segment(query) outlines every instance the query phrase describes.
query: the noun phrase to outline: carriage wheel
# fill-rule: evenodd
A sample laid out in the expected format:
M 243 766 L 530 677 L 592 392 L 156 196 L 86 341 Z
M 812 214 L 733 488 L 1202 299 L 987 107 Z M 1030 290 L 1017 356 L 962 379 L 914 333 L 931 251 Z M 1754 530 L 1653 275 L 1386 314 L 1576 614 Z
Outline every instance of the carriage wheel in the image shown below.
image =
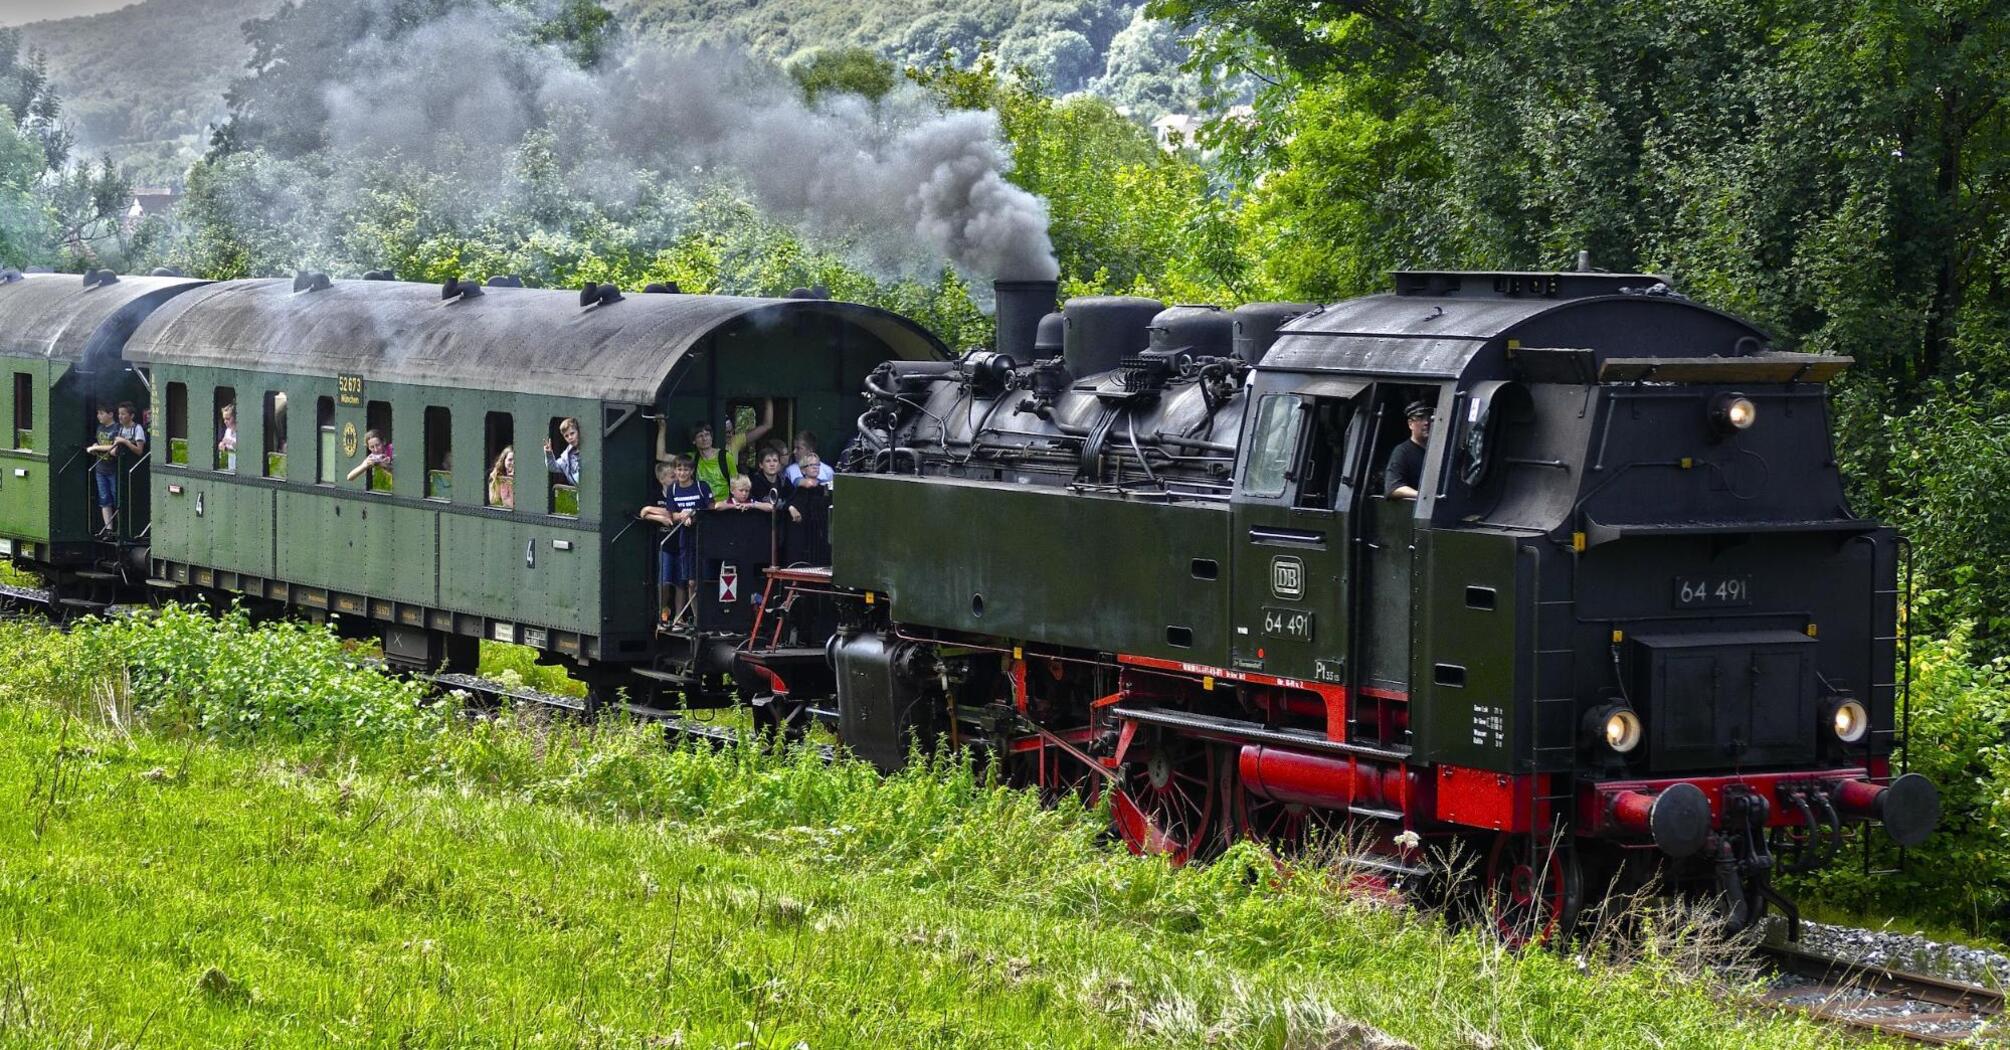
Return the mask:
M 1220 829 L 1222 806 L 1217 798 L 1225 792 L 1215 748 L 1174 738 L 1152 748 L 1142 761 L 1128 765 L 1123 783 L 1114 793 L 1113 810 L 1117 830 L 1134 853 L 1166 855 L 1175 865 L 1182 865 L 1211 846 Z
M 1574 851 L 1566 846 L 1539 845 L 1530 835 L 1503 832 L 1497 835 L 1488 854 L 1485 912 L 1497 937 L 1510 947 L 1566 943 L 1572 934 L 1582 904 L 1581 873 Z

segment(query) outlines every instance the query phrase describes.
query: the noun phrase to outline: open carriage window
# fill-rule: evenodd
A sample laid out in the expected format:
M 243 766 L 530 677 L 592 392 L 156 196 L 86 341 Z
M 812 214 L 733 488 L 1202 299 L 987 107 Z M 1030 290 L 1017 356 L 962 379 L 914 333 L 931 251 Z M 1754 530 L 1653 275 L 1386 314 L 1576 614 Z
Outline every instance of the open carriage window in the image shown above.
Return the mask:
M 264 477 L 282 480 L 287 476 L 286 465 L 287 435 L 287 393 L 268 390 L 264 395 L 262 410 Z
M 452 492 L 452 479 L 451 418 L 450 410 L 441 406 L 427 406 L 424 417 L 426 472 L 426 499 L 450 500 Z
M 372 461 L 366 474 L 368 491 L 387 494 L 393 491 L 394 457 L 393 407 L 386 401 L 369 401 L 366 407 L 366 431 L 363 437 L 363 447 L 358 454 Z
M 177 465 L 189 465 L 187 387 L 185 383 L 169 382 L 166 388 L 166 401 L 165 408 L 168 445 L 168 462 Z
M 332 484 L 340 476 L 337 469 L 338 457 L 338 442 L 335 424 L 335 406 L 333 397 L 323 396 L 318 399 L 316 409 L 317 445 L 317 483 Z
M 515 455 L 513 437 L 513 420 L 510 414 L 502 412 L 488 412 L 485 418 L 485 462 L 489 463 L 484 502 L 486 506 L 507 509 L 514 509 Z
M 31 373 L 13 373 L 13 398 L 14 412 L 12 438 L 12 447 L 19 450 L 30 450 L 33 446 L 33 428 L 34 382 Z
M 561 516 L 577 517 L 579 511 L 578 488 L 582 470 L 581 460 L 583 435 L 578 420 L 571 417 L 553 417 L 549 420 L 547 466 L 551 474 L 549 513 Z
M 236 397 L 234 388 L 226 386 L 215 387 L 213 399 L 214 415 L 212 422 L 213 469 L 224 472 L 235 472 L 237 468 L 237 445 L 238 427 Z

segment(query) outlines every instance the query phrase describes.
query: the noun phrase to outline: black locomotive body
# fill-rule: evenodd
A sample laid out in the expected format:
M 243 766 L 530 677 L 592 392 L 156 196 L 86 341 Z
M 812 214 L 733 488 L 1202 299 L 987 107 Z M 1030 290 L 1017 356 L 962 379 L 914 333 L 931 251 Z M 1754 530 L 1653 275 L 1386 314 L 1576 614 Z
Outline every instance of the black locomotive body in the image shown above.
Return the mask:
M 943 734 L 989 747 L 1048 787 L 1109 783 L 1119 826 L 1135 847 L 1189 856 L 1241 834 L 1296 838 L 1318 824 L 1347 825 L 1375 843 L 1370 863 L 1405 873 L 1450 836 L 1482 847 L 1518 922 L 1569 923 L 1587 883 L 1659 868 L 1724 892 L 1735 922 L 1758 915 L 1781 863 L 1807 869 L 1833 859 L 1845 823 L 1879 818 L 1900 845 L 1920 842 L 1937 820 L 1937 794 L 1921 777 L 1890 777 L 1901 712 L 1894 682 L 1899 538 L 1850 512 L 1833 454 L 1824 386 L 1848 360 L 1771 351 L 1763 332 L 1639 274 L 1400 273 L 1395 292 L 1308 311 L 1274 332 L 1277 307 L 1225 313 L 1132 300 L 1072 301 L 1057 356 L 1051 318 L 1029 333 L 1026 292 L 1001 297 L 1001 351 L 951 365 L 882 367 L 868 383 L 870 409 L 834 514 L 835 582 L 870 597 L 832 644 L 847 742 L 884 765 L 898 764 L 912 738 Z M 1383 471 L 1419 401 L 1433 419 L 1416 499 L 1391 498 Z

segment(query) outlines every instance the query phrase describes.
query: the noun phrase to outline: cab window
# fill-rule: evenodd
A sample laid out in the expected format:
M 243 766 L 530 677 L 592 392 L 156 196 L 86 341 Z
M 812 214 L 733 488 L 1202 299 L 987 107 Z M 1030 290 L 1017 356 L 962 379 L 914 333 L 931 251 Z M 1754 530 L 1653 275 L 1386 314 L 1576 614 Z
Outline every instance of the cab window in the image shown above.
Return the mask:
M 1321 397 L 1313 400 L 1310 414 L 1310 429 L 1297 475 L 1299 483 L 1295 504 L 1298 508 L 1328 510 L 1344 504 L 1343 494 L 1348 482 L 1344 467 L 1348 429 L 1354 413 L 1354 401 L 1336 398 Z
M 1259 403 L 1242 490 L 1250 496 L 1275 497 L 1284 493 L 1298 436 L 1301 417 L 1298 398 L 1290 395 L 1268 395 Z

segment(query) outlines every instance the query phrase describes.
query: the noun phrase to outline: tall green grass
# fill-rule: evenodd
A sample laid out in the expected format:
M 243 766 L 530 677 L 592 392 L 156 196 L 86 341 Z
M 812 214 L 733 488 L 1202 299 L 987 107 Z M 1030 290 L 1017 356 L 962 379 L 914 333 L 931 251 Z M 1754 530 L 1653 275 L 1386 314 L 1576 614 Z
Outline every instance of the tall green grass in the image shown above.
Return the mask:
M 156 619 L 86 624 L 67 636 L 28 623 L 0 623 L 0 796 L 14 800 L 0 818 L 0 1044 L 25 1046 L 1260 1047 L 1372 1047 L 1370 1024 L 1423 1047 L 1822 1047 L 1834 1037 L 1807 1022 L 1727 1009 L 1706 976 L 1650 948 L 1631 966 L 1541 952 L 1516 957 L 1481 938 L 1346 892 L 1318 869 L 1285 870 L 1248 845 L 1207 868 L 1178 869 L 1110 847 L 1095 812 L 1041 809 L 1033 795 L 988 787 L 968 766 L 940 761 L 884 779 L 859 763 L 824 764 L 800 749 L 669 747 L 648 727 L 559 723 L 529 712 L 473 721 L 362 664 L 324 631 L 168 610 Z

